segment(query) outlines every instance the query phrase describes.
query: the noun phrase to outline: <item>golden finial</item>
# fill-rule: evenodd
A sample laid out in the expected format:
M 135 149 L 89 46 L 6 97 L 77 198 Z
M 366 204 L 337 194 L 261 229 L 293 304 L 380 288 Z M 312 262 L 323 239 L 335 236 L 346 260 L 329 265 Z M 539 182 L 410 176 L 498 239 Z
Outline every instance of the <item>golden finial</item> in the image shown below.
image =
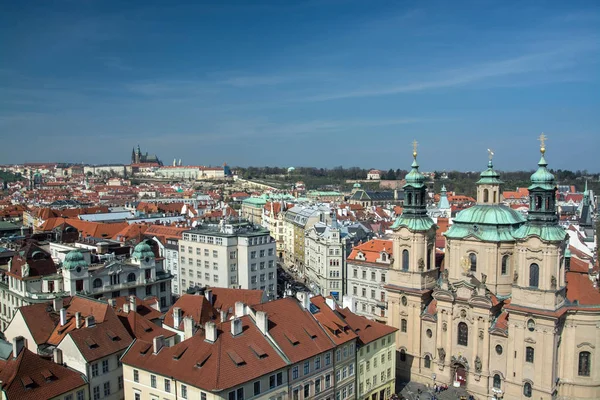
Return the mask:
M 414 139 L 412 143 L 413 145 L 413 157 L 416 158 L 417 156 L 417 148 L 418 142 L 415 140 Z
M 546 150 L 545 145 L 545 141 L 547 140 L 547 136 L 543 133 L 539 136 L 540 146 L 540 150 L 542 154 L 544 154 Z

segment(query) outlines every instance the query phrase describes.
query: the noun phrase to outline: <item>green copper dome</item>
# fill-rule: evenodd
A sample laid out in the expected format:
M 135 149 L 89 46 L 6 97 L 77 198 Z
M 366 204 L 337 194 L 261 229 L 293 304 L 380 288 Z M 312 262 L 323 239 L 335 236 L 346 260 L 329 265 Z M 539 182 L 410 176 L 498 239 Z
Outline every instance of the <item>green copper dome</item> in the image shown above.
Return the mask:
M 68 270 L 72 270 L 78 267 L 82 267 L 83 268 L 88 266 L 82 253 L 78 250 L 73 250 L 66 254 L 63 264 L 63 269 Z
M 492 160 L 489 160 L 488 164 L 488 168 L 480 174 L 480 180 L 476 183 L 479 184 L 502 184 L 503 182 L 499 179 L 500 177 L 499 173 L 494 170 L 493 167 Z
M 411 167 L 411 171 L 405 176 L 406 183 L 404 187 L 410 186 L 414 188 L 420 188 L 426 186 L 424 185 L 426 177 L 418 171 L 419 166 L 416 160 L 416 155 Z
M 358 183 L 354 183 L 353 188 L 361 188 L 361 184 L 357 182 Z
M 525 219 L 521 214 L 506 206 L 502 205 L 476 205 L 460 212 L 454 220 L 450 228 L 444 235 L 450 239 L 462 239 L 471 236 L 478 238 L 479 240 L 491 242 L 511 242 L 515 240 L 514 233 L 525 223 Z
M 511 225 L 524 223 L 526 220 L 520 213 L 504 205 L 476 205 L 459 212 L 453 223 L 478 224 L 503 225 Z
M 538 163 L 538 169 L 535 173 L 531 175 L 531 185 L 529 188 L 529 190 L 538 188 L 546 190 L 552 190 L 556 187 L 555 179 L 554 175 L 548 171 L 547 166 L 548 165 L 544 157 L 543 153 L 540 160 Z
M 132 257 L 137 259 L 142 260 L 146 258 L 153 258 L 155 257 L 151 247 L 147 242 L 148 241 L 143 241 L 136 245 L 132 254 Z

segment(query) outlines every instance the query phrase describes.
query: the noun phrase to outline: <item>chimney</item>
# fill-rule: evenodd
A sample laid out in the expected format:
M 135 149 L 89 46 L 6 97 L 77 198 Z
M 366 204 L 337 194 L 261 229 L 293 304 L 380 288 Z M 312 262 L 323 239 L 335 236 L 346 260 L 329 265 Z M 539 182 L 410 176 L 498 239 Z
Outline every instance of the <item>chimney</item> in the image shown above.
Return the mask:
M 227 311 L 225 310 L 221 310 L 220 312 L 220 316 L 221 322 L 222 322 L 226 321 L 227 317 Z
M 354 299 L 352 296 L 348 295 L 344 295 L 342 299 L 342 307 L 344 308 L 348 308 L 352 313 L 356 313 Z
M 125 313 L 129 313 L 130 309 L 130 307 L 129 303 L 125 302 L 123 305 L 123 312 Z
M 95 320 L 94 316 L 87 316 L 85 319 L 86 323 L 86 327 L 89 328 L 94 327 L 95 325 Z
M 63 307 L 63 299 L 61 298 L 54 298 L 53 301 L 53 309 L 55 312 L 59 312 Z
M 110 307 L 115 308 L 116 306 L 116 299 L 114 298 L 110 298 L 109 300 L 108 298 L 108 303 Z
M 245 315 L 245 305 L 243 302 L 239 302 L 239 301 L 235 303 L 235 317 L 239 318 Z
M 179 326 L 181 322 L 181 311 L 180 307 L 174 307 L 173 310 L 173 324 L 174 324 L 173 328 L 178 329 Z
M 130 309 L 131 311 L 136 312 L 137 312 L 137 309 L 136 296 L 132 295 L 129 297 Z
M 80 321 L 81 317 L 81 313 L 80 312 L 76 312 L 75 317 L 75 321 L 76 327 L 78 330 L 81 326 L 81 322 Z
M 236 317 L 231 322 L 231 332 L 232 336 L 236 336 L 242 333 L 242 322 L 240 318 Z
M 63 357 L 62 350 L 58 348 L 54 348 L 53 351 L 53 361 L 57 364 L 63 365 Z
M 335 301 L 330 297 L 328 297 L 324 300 L 326 300 L 326 304 L 328 305 L 330 309 L 335 311 L 336 307 Z
M 13 358 L 17 358 L 20 353 L 26 345 L 26 341 L 24 337 L 23 336 L 19 336 L 12 339 L 13 346 Z
M 256 324 L 260 331 L 265 336 L 268 332 L 268 315 L 266 312 L 262 311 L 257 311 L 256 316 Z
M 194 335 L 195 331 L 195 324 L 193 318 L 190 316 L 183 318 L 184 330 L 184 340 L 190 338 Z
M 213 294 L 212 290 L 213 289 L 207 288 L 204 293 L 206 300 L 212 305 L 214 300 L 213 298 Z
M 162 335 L 160 335 L 153 338 L 153 353 L 156 354 L 163 348 L 165 343 L 164 340 L 164 336 Z
M 210 343 L 214 343 L 216 341 L 217 337 L 217 328 L 215 323 L 211 321 L 205 323 L 205 340 Z
M 308 310 L 310 309 L 310 299 L 308 293 L 309 292 L 297 292 L 295 297 L 299 300 L 300 304 L 303 309 Z
M 61 308 L 60 311 L 60 325 L 63 326 L 66 324 L 67 320 L 67 311 L 65 308 Z

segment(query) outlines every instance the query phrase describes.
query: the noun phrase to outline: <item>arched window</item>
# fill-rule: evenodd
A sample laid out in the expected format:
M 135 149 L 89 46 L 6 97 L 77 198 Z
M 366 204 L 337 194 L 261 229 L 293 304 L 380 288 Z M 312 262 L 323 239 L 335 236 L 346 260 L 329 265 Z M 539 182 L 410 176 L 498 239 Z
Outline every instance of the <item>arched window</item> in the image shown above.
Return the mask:
M 129 273 L 127 277 L 127 282 L 135 282 L 136 278 L 135 274 L 133 273 Z
M 591 371 L 590 364 L 591 356 L 590 352 L 586 351 L 583 351 L 579 353 L 578 375 L 581 376 L 590 376 L 590 369 Z
M 546 197 L 545 202 L 545 210 L 548 211 L 550 210 L 550 198 L 548 197 Z
M 468 346 L 468 327 L 466 323 L 462 322 L 461 321 L 458 325 L 458 341 L 457 341 L 459 345 Z
M 493 193 L 493 203 L 497 203 L 498 199 L 497 201 L 497 193 L 495 190 Z
M 488 189 L 484 189 L 483 194 L 483 201 L 484 203 L 488 203 L 489 201 L 489 193 Z
M 96 278 L 93 282 L 93 288 L 101 288 L 103 285 L 102 280 L 100 278 Z
M 530 383 L 528 382 L 526 382 L 523 387 L 523 395 L 526 397 L 532 397 L 532 387 Z
M 429 369 L 430 367 L 431 369 L 431 359 L 429 355 L 425 355 L 424 360 L 424 367 Z
M 402 253 L 402 270 L 403 270 L 407 271 L 409 268 L 409 251 L 405 249 Z
M 529 272 L 529 286 L 533 288 L 538 288 L 539 282 L 539 268 L 538 264 L 534 263 L 530 265 Z
M 470 264 L 470 270 L 474 272 L 477 270 L 477 257 L 475 253 L 471 253 L 469 254 Z
M 502 275 L 506 275 L 508 273 L 509 255 L 504 255 L 502 259 L 501 272 Z
M 405 332 L 406 334 L 407 330 L 407 320 L 405 319 L 401 319 L 401 332 Z
M 408 193 L 407 201 L 409 206 L 412 205 L 412 193 Z
M 403 349 L 401 349 L 400 352 L 400 361 L 405 362 L 406 360 L 406 351 Z
M 501 387 L 501 378 L 499 374 L 495 374 L 493 378 L 493 387 L 497 389 L 500 389 Z

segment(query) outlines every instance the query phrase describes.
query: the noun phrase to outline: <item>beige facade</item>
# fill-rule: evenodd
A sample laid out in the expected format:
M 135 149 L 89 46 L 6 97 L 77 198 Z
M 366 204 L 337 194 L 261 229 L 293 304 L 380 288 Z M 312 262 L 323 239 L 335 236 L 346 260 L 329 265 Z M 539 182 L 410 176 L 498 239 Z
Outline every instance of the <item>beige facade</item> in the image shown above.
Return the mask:
M 398 328 L 396 344 L 400 354 L 397 369 L 399 379 L 431 385 L 437 383 L 464 387 L 478 398 L 499 399 L 600 399 L 600 360 L 598 327 L 600 323 L 600 296 L 587 273 L 569 272 L 566 232 L 558 225 L 553 201 L 555 186 L 542 155 L 539 170 L 532 176 L 531 199 L 528 220 L 524 219 L 511 209 L 500 204 L 499 175 L 493 170 L 491 160 L 478 183 L 478 205 L 459 213 L 447 234 L 443 272 L 436 268 L 430 249 L 435 240 L 435 224 L 427 231 L 421 217 L 400 217 L 393 235 L 395 257 L 388 287 L 390 314 L 388 324 Z
M 370 399 L 374 396 L 378 399 L 389 399 L 391 394 L 395 392 L 396 362 L 396 355 L 395 334 L 392 333 L 362 346 L 357 353 L 357 365 L 358 369 L 357 382 L 357 399 Z

